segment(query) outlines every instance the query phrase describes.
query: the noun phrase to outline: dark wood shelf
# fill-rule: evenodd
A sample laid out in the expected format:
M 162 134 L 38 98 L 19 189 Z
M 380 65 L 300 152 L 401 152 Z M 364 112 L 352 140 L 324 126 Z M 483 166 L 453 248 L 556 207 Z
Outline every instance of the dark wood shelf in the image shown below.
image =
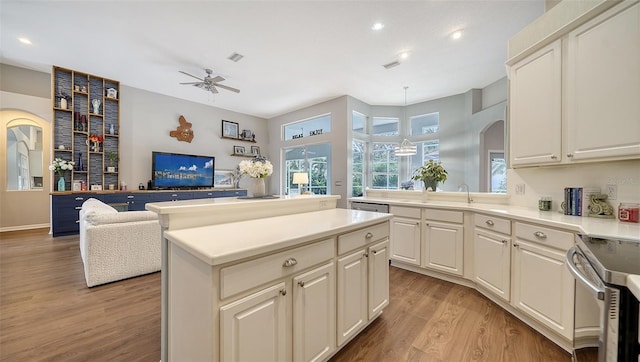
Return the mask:
M 254 140 L 250 140 L 239 138 L 230 137 L 226 136 L 222 136 L 221 138 L 226 139 L 237 141 L 247 142 L 252 143 L 258 143 Z
M 242 157 L 250 157 L 252 158 L 257 156 L 259 155 L 251 154 L 240 154 L 235 153 L 231 154 L 231 156 Z

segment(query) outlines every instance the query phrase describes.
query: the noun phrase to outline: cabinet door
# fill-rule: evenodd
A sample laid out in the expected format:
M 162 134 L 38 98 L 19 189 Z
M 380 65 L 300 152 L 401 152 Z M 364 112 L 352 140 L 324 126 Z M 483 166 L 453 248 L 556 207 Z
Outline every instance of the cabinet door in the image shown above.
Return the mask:
M 284 283 L 279 283 L 242 299 L 220 308 L 220 361 L 284 361 L 286 354 L 286 306 L 285 297 L 286 291 Z
M 561 41 L 558 40 L 521 61 L 513 65 L 510 69 L 509 111 L 510 157 L 512 166 L 538 164 L 560 163 L 561 159 L 561 143 L 562 139 L 561 116 Z
M 337 290 L 337 328 L 338 332 L 337 341 L 339 347 L 359 331 L 366 323 L 368 319 L 367 306 L 367 258 L 365 249 L 360 249 L 353 253 L 338 259 Z
M 474 278 L 477 283 L 506 301 L 510 301 L 510 294 L 511 250 L 509 237 L 499 234 L 485 231 L 476 227 L 474 238 Z
M 463 226 L 455 224 L 441 223 L 430 221 L 425 222 L 425 244 L 424 267 L 462 276 L 463 272 Z
M 623 3 L 580 27 L 568 35 L 567 70 L 567 129 L 568 145 L 567 150 L 574 160 L 613 157 L 636 158 L 640 157 L 640 123 L 637 118 L 640 113 L 640 27 L 640 3 L 631 4 Z
M 293 361 L 322 361 L 335 350 L 336 342 L 336 316 L 335 307 L 336 303 L 335 292 L 335 265 L 333 262 L 293 278 Z
M 369 247 L 368 284 L 368 317 L 371 319 L 378 315 L 389 303 L 389 239 Z
M 514 246 L 513 305 L 517 308 L 568 339 L 573 339 L 574 303 L 574 280 L 565 264 L 566 260 L 565 252 L 516 239 Z
M 391 223 L 391 257 L 396 260 L 415 265 L 420 265 L 420 234 L 420 220 L 401 218 L 395 217 Z

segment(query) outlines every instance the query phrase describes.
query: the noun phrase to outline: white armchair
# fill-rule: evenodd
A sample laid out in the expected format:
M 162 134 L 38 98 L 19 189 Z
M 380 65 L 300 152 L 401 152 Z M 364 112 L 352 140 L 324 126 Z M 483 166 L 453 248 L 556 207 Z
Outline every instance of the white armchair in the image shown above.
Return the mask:
M 161 229 L 157 214 L 150 211 L 136 211 L 118 212 L 112 207 L 94 198 L 90 198 L 83 203 L 80 213 L 80 250 L 83 263 L 86 282 L 88 287 L 159 271 L 161 267 Z

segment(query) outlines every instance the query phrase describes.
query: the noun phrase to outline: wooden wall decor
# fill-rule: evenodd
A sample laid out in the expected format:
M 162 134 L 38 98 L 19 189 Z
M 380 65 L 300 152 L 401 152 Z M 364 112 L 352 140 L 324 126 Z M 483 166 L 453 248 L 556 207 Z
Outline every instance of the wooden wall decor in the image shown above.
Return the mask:
M 194 136 L 193 130 L 191 129 L 192 125 L 189 121 L 188 123 L 185 118 L 181 115 L 179 118 L 180 125 L 174 131 L 170 131 L 170 136 L 175 138 L 179 141 L 191 142 Z

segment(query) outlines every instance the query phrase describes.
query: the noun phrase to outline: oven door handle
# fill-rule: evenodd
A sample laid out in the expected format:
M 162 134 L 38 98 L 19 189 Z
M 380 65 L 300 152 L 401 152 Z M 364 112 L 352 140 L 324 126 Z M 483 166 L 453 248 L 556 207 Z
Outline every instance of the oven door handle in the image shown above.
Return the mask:
M 605 300 L 605 290 L 601 289 L 582 274 L 575 264 L 574 257 L 578 252 L 576 246 L 574 246 L 568 250 L 566 256 L 568 269 L 574 277 L 584 284 L 595 297 L 600 300 Z

